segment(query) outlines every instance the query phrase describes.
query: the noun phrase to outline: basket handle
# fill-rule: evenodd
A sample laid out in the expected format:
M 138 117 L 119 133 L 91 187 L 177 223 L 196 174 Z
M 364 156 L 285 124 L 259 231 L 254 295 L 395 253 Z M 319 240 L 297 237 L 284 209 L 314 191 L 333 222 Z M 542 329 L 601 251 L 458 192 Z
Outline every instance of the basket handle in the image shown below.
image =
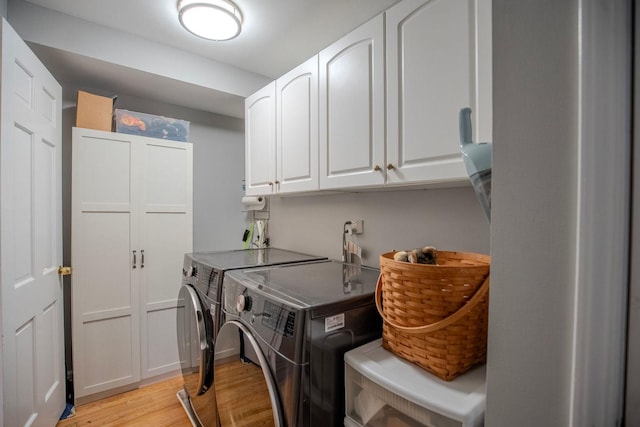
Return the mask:
M 489 290 L 490 276 L 487 276 L 480 287 L 475 293 L 471 299 L 458 310 L 447 317 L 434 323 L 427 325 L 411 327 L 397 325 L 386 317 L 383 311 L 381 298 L 382 290 L 382 274 L 380 274 L 377 283 L 375 295 L 375 301 L 377 309 L 384 321 L 394 327 L 407 333 L 431 333 L 451 325 L 459 320 L 466 315 L 476 306 Z

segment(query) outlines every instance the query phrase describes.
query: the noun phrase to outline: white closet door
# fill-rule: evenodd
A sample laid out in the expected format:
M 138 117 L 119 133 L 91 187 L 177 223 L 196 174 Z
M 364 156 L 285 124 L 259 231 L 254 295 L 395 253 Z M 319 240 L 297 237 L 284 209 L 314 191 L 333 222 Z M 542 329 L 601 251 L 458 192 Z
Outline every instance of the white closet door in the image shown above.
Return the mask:
M 61 134 L 61 86 L 3 18 L 1 25 L 1 85 L 0 186 L 1 226 L 0 239 L 2 342 L 2 374 L 1 378 L 3 410 L 0 424 L 8 427 L 29 425 L 34 426 L 54 426 L 65 407 L 63 300 L 62 291 L 62 280 L 58 275 L 58 267 L 62 261 Z
M 146 378 L 181 369 L 177 345 L 176 317 L 184 254 L 192 251 L 192 144 L 166 142 L 147 138 L 141 138 L 143 153 L 141 165 L 142 179 L 140 214 L 141 229 L 140 250 L 145 263 L 140 265 L 142 306 L 141 311 L 142 377 Z
M 132 202 L 139 190 L 136 186 L 134 162 L 136 151 L 129 138 L 112 133 L 73 128 L 72 220 L 72 263 L 73 351 L 75 396 L 78 398 L 140 381 L 139 265 L 140 259 L 137 224 L 134 220 L 137 206 Z

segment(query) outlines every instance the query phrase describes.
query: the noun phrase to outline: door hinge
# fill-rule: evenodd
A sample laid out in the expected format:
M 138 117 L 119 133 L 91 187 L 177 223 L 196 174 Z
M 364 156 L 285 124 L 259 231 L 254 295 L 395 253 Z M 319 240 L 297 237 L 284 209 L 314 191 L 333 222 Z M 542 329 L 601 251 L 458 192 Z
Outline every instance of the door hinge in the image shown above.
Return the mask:
M 71 275 L 72 273 L 72 268 L 67 266 L 59 266 L 58 269 L 58 273 L 60 276 L 64 276 Z

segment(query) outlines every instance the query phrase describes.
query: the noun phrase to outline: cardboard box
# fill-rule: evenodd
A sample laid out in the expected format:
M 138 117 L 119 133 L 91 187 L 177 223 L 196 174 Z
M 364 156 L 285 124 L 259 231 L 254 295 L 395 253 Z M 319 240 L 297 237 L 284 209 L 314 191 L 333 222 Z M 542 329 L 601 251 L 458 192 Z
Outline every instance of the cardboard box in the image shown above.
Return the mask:
M 116 132 L 137 135 L 182 142 L 187 142 L 189 137 L 189 132 L 190 122 L 188 121 L 120 109 L 115 109 L 115 126 Z
M 113 114 L 114 98 L 105 97 L 78 90 L 77 101 L 76 127 L 108 131 L 112 131 Z

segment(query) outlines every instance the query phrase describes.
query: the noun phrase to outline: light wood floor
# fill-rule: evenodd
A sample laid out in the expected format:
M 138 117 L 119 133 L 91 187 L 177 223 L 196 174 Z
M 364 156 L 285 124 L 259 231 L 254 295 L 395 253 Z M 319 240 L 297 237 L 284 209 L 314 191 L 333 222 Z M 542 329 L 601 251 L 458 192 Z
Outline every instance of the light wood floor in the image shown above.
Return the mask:
M 177 391 L 181 389 L 184 380 L 180 376 L 175 378 L 147 386 L 128 392 L 76 407 L 76 412 L 75 416 L 57 423 L 57 427 L 71 427 L 90 426 L 113 427 L 117 426 L 138 427 L 191 427 L 191 423 L 176 396 Z
M 222 426 L 264 427 L 274 427 L 271 403 L 267 387 L 262 370 L 257 365 L 235 361 L 216 366 L 215 375 L 216 379 L 216 392 L 217 404 L 220 416 L 220 422 Z

